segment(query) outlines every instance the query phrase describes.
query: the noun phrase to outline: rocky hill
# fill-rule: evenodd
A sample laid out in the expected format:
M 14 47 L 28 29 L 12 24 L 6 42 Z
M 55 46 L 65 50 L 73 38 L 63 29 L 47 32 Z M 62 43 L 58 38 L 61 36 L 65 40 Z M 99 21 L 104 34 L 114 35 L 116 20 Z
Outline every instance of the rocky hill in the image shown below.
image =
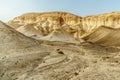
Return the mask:
M 102 14 L 97 15 L 93 15 L 84 17 L 80 17 L 69 13 L 63 12 L 48 12 L 44 13 L 30 13 L 24 14 L 15 18 L 7 23 L 17 30 L 25 35 L 39 40 L 42 39 L 50 40 L 43 37 L 47 37 L 50 34 L 54 33 L 56 30 L 57 29 L 61 30 L 62 29 L 68 33 L 74 40 L 71 42 L 76 42 L 75 40 L 81 41 L 81 39 L 85 40 L 89 42 L 105 45 L 114 46 L 119 46 L 120 44 L 118 41 L 120 40 L 119 33 L 120 35 L 119 27 L 120 29 L 120 12 L 114 12 Z M 60 38 L 56 40 L 54 39 L 54 41 L 58 41 L 57 40 L 60 41 L 61 38 Z M 67 39 L 63 40 L 66 41 L 67 41 Z M 108 39 L 109 37 L 109 41 Z
M 120 43 L 120 28 L 119 12 L 106 13 L 104 14 L 81 17 L 69 13 L 63 12 L 50 12 L 46 13 L 29 13 L 19 16 L 8 22 L 8 25 L 0 21 L 0 80 L 120 80 L 120 47 L 119 49 Z M 71 43 L 77 41 L 81 43 Z M 80 42 L 81 39 L 85 40 L 83 41 L 85 42 Z M 10 25 L 11 27 L 7 26 Z
M 112 28 L 120 28 L 120 12 L 109 12 L 111 13 L 107 13 L 96 15 L 94 15 L 83 17 L 82 22 L 83 27 L 84 25 L 84 30 L 88 32 L 90 32 L 92 30 L 97 28 L 101 26 L 106 26 Z
M 64 12 L 48 12 L 44 13 L 30 13 L 24 14 L 15 18 L 12 20 L 8 22 L 8 26 L 9 25 L 14 28 L 26 35 L 28 36 L 39 35 L 35 33 L 33 34 L 28 34 L 30 35 L 25 34 L 29 31 L 23 32 L 21 30 L 17 29 L 17 28 L 26 29 L 23 27 L 27 27 L 24 25 L 31 25 L 35 27 L 33 27 L 36 31 L 37 32 L 42 32 L 41 35 L 45 36 L 54 31 L 55 29 L 60 28 L 64 29 L 66 31 L 71 35 L 74 37 L 78 37 L 77 34 L 78 30 L 80 30 L 82 18 L 78 16 L 68 13 Z
M 85 34 L 80 37 L 85 40 L 93 43 L 100 44 L 107 46 L 120 46 L 119 39 L 120 41 L 120 36 L 119 38 L 120 32 L 120 12 L 110 12 L 112 13 L 107 13 L 98 15 L 88 16 L 83 18 L 82 21 L 83 28 L 86 33 Z
M 39 41 L 32 38 L 26 36 L 15 30 L 4 23 L 0 21 L 0 80 L 119 80 L 120 78 L 120 49 L 116 47 L 103 46 L 91 43 L 86 42 L 77 44 L 75 43 L 64 42 L 60 41 Z M 48 40 L 50 37 L 50 40 L 57 39 L 59 40 L 61 38 L 62 40 L 70 38 L 71 39 L 70 35 L 65 32 L 67 31 L 56 29 L 55 30 L 54 32 L 48 35 L 47 38 Z M 52 38 L 51 34 L 53 35 L 53 38 Z M 32 28 L 30 27 L 30 29 L 34 29 Z M 62 35 L 65 34 L 64 36 Z
M 19 47 L 23 48 L 22 47 L 24 48 L 31 45 L 37 44 L 38 40 L 37 42 L 36 40 L 23 35 L 23 34 L 20 33 L 15 30 L 4 23 L 0 21 L 0 36 L 1 40 L 0 38 L 0 43 L 1 47 L 0 45 L 1 49 L 3 46 L 3 50 L 4 49 L 8 47 L 10 50 L 10 48 L 13 49 L 11 48 L 16 49 L 17 47 L 21 48 Z

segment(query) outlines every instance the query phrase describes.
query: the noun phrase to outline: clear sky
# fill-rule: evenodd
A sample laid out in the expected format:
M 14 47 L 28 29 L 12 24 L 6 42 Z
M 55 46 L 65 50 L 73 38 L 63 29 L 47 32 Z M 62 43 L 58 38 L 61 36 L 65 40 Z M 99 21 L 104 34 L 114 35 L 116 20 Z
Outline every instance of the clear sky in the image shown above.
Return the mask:
M 31 12 L 42 12 L 59 11 L 63 11 L 68 12 L 79 15 L 80 16 L 84 16 L 88 15 L 104 13 L 109 12 L 116 11 L 120 11 L 120 0 L 0 0 L 0 20 L 5 21 L 5 22 L 15 17 L 16 16 L 20 15 L 24 13 Z

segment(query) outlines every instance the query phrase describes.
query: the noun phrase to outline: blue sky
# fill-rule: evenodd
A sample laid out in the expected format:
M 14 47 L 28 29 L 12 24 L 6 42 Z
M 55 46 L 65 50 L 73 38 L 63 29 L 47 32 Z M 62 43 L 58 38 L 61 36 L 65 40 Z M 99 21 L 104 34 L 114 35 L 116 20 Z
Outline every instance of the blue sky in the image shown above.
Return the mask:
M 24 13 L 31 12 L 42 12 L 59 11 L 63 11 L 68 12 L 79 15 L 79 16 L 83 16 L 97 14 L 109 12 L 116 11 L 120 11 L 120 0 L 0 0 L 0 20 L 5 21 L 5 22 L 15 17 Z

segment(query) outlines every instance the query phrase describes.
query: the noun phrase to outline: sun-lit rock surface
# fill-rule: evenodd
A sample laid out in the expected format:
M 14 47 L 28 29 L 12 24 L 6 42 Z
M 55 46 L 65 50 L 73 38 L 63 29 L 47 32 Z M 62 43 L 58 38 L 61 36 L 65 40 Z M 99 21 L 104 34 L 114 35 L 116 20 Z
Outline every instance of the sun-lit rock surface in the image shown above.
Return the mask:
M 30 37 L 34 35 L 38 36 L 37 35 L 39 34 L 37 34 L 33 32 L 33 33 L 28 35 L 27 32 L 30 33 L 27 31 L 25 32 L 21 31 L 21 30 L 26 28 L 23 28 L 27 26 L 25 25 L 29 25 L 29 27 L 32 23 L 32 25 L 35 31 L 35 28 L 37 33 L 38 31 L 42 34 L 41 35 L 45 36 L 49 34 L 54 30 L 58 28 L 60 28 L 66 31 L 71 35 L 74 37 L 78 37 L 77 32 L 78 34 L 78 29 L 80 34 L 81 21 L 83 20 L 81 20 L 82 18 L 78 16 L 68 13 L 64 12 L 47 12 L 45 13 L 30 13 L 24 14 L 15 18 L 7 23 L 12 27 L 16 29 L 20 32 Z M 21 29 L 20 31 L 19 28 Z M 16 26 L 17 25 L 19 26 Z
M 82 19 L 82 23 L 85 31 L 90 32 L 92 30 L 97 28 L 101 26 L 105 26 L 113 28 L 120 28 L 120 12 L 112 12 L 110 13 L 101 14 L 97 15 L 87 16 Z
M 107 46 L 120 46 L 120 41 L 119 43 L 120 38 L 119 34 L 120 36 L 120 12 L 110 12 L 112 13 L 108 13 L 92 16 L 88 16 L 83 18 L 82 21 L 83 28 L 86 33 L 80 37 L 83 39 L 90 42 L 100 44 Z
M 34 39 L 27 37 L 11 28 L 2 22 L 0 22 L 0 80 L 119 80 L 120 78 L 120 55 L 120 49 L 119 48 L 107 47 L 94 44 L 85 42 L 80 44 L 70 43 L 60 42 L 42 41 L 38 41 Z
M 120 30 L 119 32 L 120 24 L 120 12 L 114 12 L 102 14 L 89 16 L 84 17 L 80 17 L 69 13 L 63 12 L 48 12 L 44 13 L 30 13 L 24 14 L 15 18 L 8 23 L 9 25 L 11 24 L 15 25 L 19 25 L 18 28 L 14 27 L 18 31 L 26 35 L 27 36 L 40 40 L 40 39 L 44 39 L 52 41 L 63 41 L 61 37 L 58 39 L 54 39 L 56 38 L 54 34 L 55 34 L 56 29 L 61 28 L 58 30 L 62 30 L 67 32 L 66 35 L 71 35 L 71 36 L 70 40 L 66 39 L 64 39 L 65 43 L 67 41 L 71 41 L 71 39 L 71 38 L 75 40 L 80 41 L 81 41 L 81 39 L 94 43 L 105 45 L 114 46 L 118 46 L 120 45 L 119 41 L 120 37 L 119 38 Z M 111 38 L 108 40 L 109 36 Z M 104 28 L 102 27 L 103 25 L 104 27 Z M 99 30 L 99 35 L 98 33 Z M 90 36 L 85 36 L 88 35 Z M 51 36 L 52 38 L 49 37 Z M 61 34 L 62 36 L 62 33 Z
M 119 43 L 120 39 L 120 29 L 116 29 L 104 26 L 100 26 L 99 28 L 95 29 L 91 32 L 81 37 L 83 39 L 86 41 L 99 44 L 107 46 L 120 46 L 120 41 Z
M 25 14 L 21 16 L 17 17 L 8 23 L 10 26 L 11 24 L 13 28 L 11 28 L 2 22 L 0 22 L 0 80 L 120 80 L 120 48 L 115 46 L 119 46 L 120 42 L 120 36 L 119 38 L 120 32 L 120 31 L 117 26 L 118 25 L 119 27 L 119 22 L 118 18 L 117 21 L 113 19 L 114 24 L 113 25 L 115 26 L 110 26 L 112 19 L 110 23 L 108 22 L 102 23 L 104 20 L 99 21 L 99 14 L 97 18 L 93 16 L 85 17 L 84 18 L 78 17 L 73 16 L 75 15 L 64 13 L 59 13 L 55 12 L 53 16 L 53 13 L 33 13 Z M 108 16 L 108 21 L 109 19 L 109 15 L 117 16 L 120 13 L 117 12 L 113 13 L 103 14 L 103 16 Z M 51 21 L 51 22 L 56 24 L 51 24 L 51 27 L 46 25 L 48 24 L 49 20 L 45 20 L 51 16 L 55 19 L 49 21 Z M 71 43 L 72 40 L 78 40 L 82 38 L 86 41 L 79 43 Z M 64 20 L 61 20 L 60 16 L 58 15 L 65 15 Z M 35 40 L 39 38 L 39 37 L 43 40 Z M 43 18 L 44 21 L 38 21 Z M 93 44 L 93 43 L 97 43 L 98 44 Z M 44 15 L 44 17 L 40 17 Z M 110 47 L 110 46 L 114 46 L 114 47 Z M 70 21 L 73 20 L 72 22 Z M 60 23 L 63 22 L 65 23 Z M 47 40 L 49 41 L 44 41 Z M 104 45 L 106 46 L 101 46 Z

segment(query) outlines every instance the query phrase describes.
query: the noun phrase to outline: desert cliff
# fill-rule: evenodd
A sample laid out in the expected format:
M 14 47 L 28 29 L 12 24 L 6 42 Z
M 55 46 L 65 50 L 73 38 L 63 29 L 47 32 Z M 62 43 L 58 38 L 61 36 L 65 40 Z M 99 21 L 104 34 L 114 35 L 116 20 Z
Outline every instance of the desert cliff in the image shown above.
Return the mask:
M 30 13 L 24 14 L 15 18 L 7 23 L 9 24 L 9 25 L 14 28 L 23 33 L 25 33 L 16 28 L 21 28 L 19 27 L 27 25 L 29 24 L 30 25 L 31 23 L 32 27 L 34 23 L 34 28 L 38 31 L 42 32 L 41 35 L 45 36 L 47 35 L 56 29 L 61 28 L 66 31 L 74 37 L 78 37 L 77 33 L 79 29 L 80 32 L 81 30 L 80 26 L 81 27 L 82 18 L 73 14 L 68 13 L 64 12 L 47 12 L 49 13 L 45 12 L 47 13 Z M 14 27 L 15 24 L 15 26 L 18 25 L 17 27 Z M 36 32 L 35 35 L 37 35 Z M 31 34 L 30 36 L 32 36 Z
M 120 49 L 115 47 L 103 46 L 91 43 L 86 42 L 80 43 L 74 43 L 58 41 L 51 41 L 37 40 L 24 35 L 2 22 L 0 22 L 0 80 L 119 80 L 120 78 L 120 68 L 119 70 L 120 64 Z M 56 30 L 59 30 L 53 33 L 52 34 L 56 35 L 55 33 L 57 32 L 57 38 L 53 37 L 54 39 L 62 39 L 59 36 L 63 38 L 65 37 L 61 36 L 61 33 L 58 33 L 60 30 L 58 29 Z M 69 34 L 67 35 L 66 30 L 65 32 L 62 30 L 67 38 L 64 39 L 67 40 L 65 39 L 71 38 Z M 47 37 L 52 37 L 48 35 Z
M 120 39 L 119 16 L 119 12 L 106 13 L 104 14 L 81 17 L 69 13 L 63 12 L 49 12 L 45 13 L 30 13 L 24 14 L 15 18 L 11 20 L 6 24 L 1 21 L 0 22 L 0 80 L 120 80 Z
M 82 23 L 84 27 L 84 30 L 90 32 L 92 30 L 101 26 L 105 26 L 113 28 L 120 28 L 120 24 L 119 26 L 120 22 L 120 12 L 110 12 L 112 13 L 107 13 L 96 15 L 87 16 L 82 19 Z
M 79 17 L 79 16 L 64 12 L 48 12 L 44 13 L 30 13 L 24 14 L 15 18 L 7 23 L 9 24 L 7 25 L 19 25 L 16 27 L 12 26 L 18 31 L 26 35 L 27 36 L 40 40 L 40 39 L 44 39 L 50 34 L 56 31 L 56 29 L 63 30 L 67 32 L 69 32 L 67 33 L 72 36 L 70 37 L 74 39 L 70 42 L 82 41 L 80 40 L 85 40 L 89 42 L 105 45 L 114 46 L 119 46 L 120 44 L 118 41 L 120 39 L 119 37 L 120 19 L 119 14 L 120 16 L 120 12 L 114 12 L 101 14 L 97 15 L 93 15 L 84 17 Z M 26 30 L 31 28 L 30 27 L 30 26 L 33 26 L 31 30 Z M 97 36 L 96 34 L 99 30 L 99 34 Z M 108 37 L 111 37 L 110 41 L 109 39 L 108 41 Z M 60 40 L 62 41 L 66 41 L 67 39 L 65 40 Z M 53 41 L 57 40 L 58 39 L 54 39 Z M 92 34 L 91 36 L 86 36 L 89 35 Z M 107 31 L 108 33 L 104 33 Z M 50 40 L 48 39 L 47 39 L 45 40 Z M 108 34 L 110 33 L 111 35 Z M 91 37 L 94 36 L 96 37 Z M 104 29 L 103 27 L 104 25 Z M 103 35 L 101 35 L 102 33 Z M 105 35 L 103 34 L 107 34 Z M 61 33 L 62 35 L 62 32 Z M 98 41 L 95 41 L 96 40 Z

